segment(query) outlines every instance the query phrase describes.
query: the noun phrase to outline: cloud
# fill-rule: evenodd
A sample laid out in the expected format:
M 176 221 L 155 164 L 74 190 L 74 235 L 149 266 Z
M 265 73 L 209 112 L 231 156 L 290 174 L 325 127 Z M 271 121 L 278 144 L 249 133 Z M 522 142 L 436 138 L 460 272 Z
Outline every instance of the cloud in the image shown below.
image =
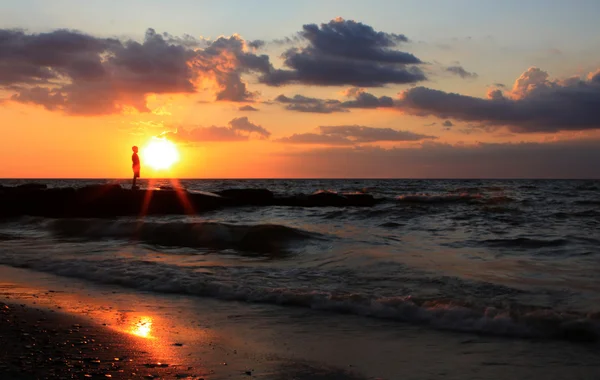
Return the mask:
M 382 108 L 393 107 L 394 102 L 392 98 L 387 96 L 377 97 L 375 95 L 368 93 L 363 89 L 354 87 L 346 90 L 345 95 L 348 97 L 354 98 L 354 100 L 346 101 L 342 103 L 342 106 L 346 108 Z
M 248 91 L 246 85 L 242 80 L 241 76 L 245 73 L 259 72 L 260 73 L 273 71 L 268 55 L 257 55 L 248 51 L 248 47 L 245 41 L 237 35 L 228 37 L 220 37 L 214 41 L 204 50 L 197 51 L 191 64 L 194 69 L 214 79 L 218 85 L 219 89 L 216 95 L 216 100 L 225 101 L 246 101 L 253 100 L 257 94 Z M 250 43 L 250 47 L 255 49 L 261 43 L 254 41 Z
M 449 120 L 445 120 L 442 124 L 442 126 L 447 127 L 452 127 L 454 124 Z
M 466 71 L 462 66 L 458 65 L 454 66 L 446 67 L 446 71 L 458 76 L 459 76 L 464 79 L 473 79 L 478 77 L 478 74 L 471 72 Z
M 260 110 L 249 105 L 246 105 L 238 108 L 239 111 L 258 111 Z
M 303 144 L 342 145 L 352 145 L 366 143 L 389 141 L 399 142 L 402 141 L 417 141 L 427 139 L 435 139 L 435 137 L 415 133 L 407 131 L 401 131 L 388 128 L 377 128 L 354 125 L 346 126 L 320 126 L 317 133 L 312 133 L 294 134 L 291 136 L 282 138 L 276 141 L 283 143 Z
M 256 40 L 248 44 L 238 36 L 221 37 L 214 41 L 196 39 L 188 35 L 178 37 L 148 29 L 143 41 L 98 38 L 77 31 L 59 30 L 47 33 L 30 34 L 23 31 L 0 29 L 0 88 L 13 92 L 12 101 L 41 105 L 50 110 L 59 110 L 69 114 L 88 115 L 119 113 L 129 107 L 141 112 L 150 112 L 145 102 L 148 94 L 196 93 L 196 83 L 202 79 L 213 80 L 217 87 L 216 100 L 233 101 L 250 101 L 257 95 L 249 91 L 241 78 L 242 74 L 270 72 L 272 68 L 267 55 L 256 55 L 248 50 L 261 46 Z
M 286 104 L 286 109 L 301 112 L 323 113 L 346 112 L 350 111 L 347 109 L 358 108 L 364 109 L 387 108 L 394 107 L 394 100 L 390 97 L 386 96 L 376 97 L 375 95 L 368 93 L 363 88 L 354 87 L 346 90 L 343 95 L 353 100 L 342 101 L 334 99 L 323 99 L 308 97 L 301 95 L 295 95 L 292 97 L 288 97 L 282 94 L 273 100 L 279 103 Z
M 408 148 L 386 149 L 371 146 L 351 147 L 323 148 L 293 153 L 285 153 L 285 170 L 291 175 L 301 177 L 350 178 L 584 178 L 600 178 L 600 140 L 572 140 L 547 143 L 481 144 L 470 146 L 452 145 L 433 142 L 424 142 L 420 146 Z
M 499 89 L 490 90 L 486 99 L 469 96 L 421 87 L 412 88 L 401 93 L 396 106 L 406 113 L 422 116 L 432 115 L 441 118 L 451 118 L 462 121 L 483 123 L 489 126 L 508 126 L 511 131 L 519 133 L 568 131 L 596 129 L 600 128 L 600 71 L 591 74 L 584 78 L 576 77 L 563 80 L 549 80 L 546 72 L 534 67 L 529 69 L 516 80 L 512 89 L 504 92 Z
M 119 41 L 107 39 L 100 39 L 80 33 L 67 30 L 57 30 L 50 33 L 34 34 L 28 34 L 20 30 L 14 30 L 0 29 L 0 85 L 44 84 L 64 78 L 70 78 L 93 79 L 102 78 L 106 73 L 102 64 L 100 54 L 107 51 L 112 47 L 121 45 Z
M 213 142 L 220 142 L 243 141 L 248 140 L 250 137 L 255 136 L 261 139 L 266 139 L 272 134 L 264 128 L 249 121 L 247 117 L 240 118 L 236 118 L 230 121 L 227 126 L 218 126 L 200 127 L 188 129 L 184 128 L 179 128 L 173 132 L 164 132 L 161 136 L 173 141 L 184 143 Z
M 388 84 L 404 84 L 415 83 L 427 79 L 418 65 L 423 62 L 412 54 L 395 49 L 400 44 L 409 41 L 404 35 L 378 32 L 368 25 L 358 22 L 337 18 L 326 24 L 306 24 L 298 35 L 308 44 L 300 48 L 293 47 L 283 53 L 285 69 L 273 69 L 263 74 L 260 78 L 261 83 L 276 86 L 293 83 L 327 86 L 348 85 L 367 87 L 376 87 Z
M 258 136 L 263 139 L 269 138 L 271 134 L 270 132 L 261 126 L 253 123 L 248 120 L 248 117 L 238 117 L 240 118 L 235 118 L 228 123 L 233 130 L 247 132 L 250 134 L 254 133 Z
M 194 53 L 182 46 L 169 44 L 162 36 L 149 29 L 143 43 L 97 38 L 73 31 L 60 30 L 49 33 L 29 34 L 19 31 L 0 31 L 0 48 L 3 52 L 0 56 L 0 83 L 16 85 L 17 92 L 10 98 L 15 101 L 42 105 L 50 110 L 61 110 L 67 113 L 89 115 L 121 112 L 127 106 L 142 112 L 148 112 L 145 99 L 148 93 L 190 93 L 194 91 L 195 74 L 186 63 Z
M 261 40 L 255 40 L 251 41 L 248 41 L 248 46 L 254 49 L 259 49 L 265 46 L 266 42 Z
M 279 103 L 286 104 L 285 109 L 300 112 L 322 113 L 349 112 L 342 107 L 342 103 L 340 101 L 331 99 L 322 99 L 307 97 L 300 95 L 296 95 L 290 98 L 282 94 L 277 97 L 274 100 Z

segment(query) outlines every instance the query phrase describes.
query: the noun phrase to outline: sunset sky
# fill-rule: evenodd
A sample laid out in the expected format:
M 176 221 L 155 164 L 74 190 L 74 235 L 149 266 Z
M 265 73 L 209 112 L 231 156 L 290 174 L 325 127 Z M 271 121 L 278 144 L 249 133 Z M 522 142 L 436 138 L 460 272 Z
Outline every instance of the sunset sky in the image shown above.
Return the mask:
M 369 177 L 467 178 L 482 177 L 600 178 L 600 2 L 596 0 L 553 1 L 541 0 L 513 1 L 442 0 L 422 1 L 257 1 L 127 0 L 123 1 L 17 0 L 0 4 L 0 117 L 4 137 L 0 141 L 0 178 L 122 178 L 131 176 L 131 145 L 143 147 L 157 137 L 174 141 L 181 158 L 170 170 L 158 171 L 145 167 L 142 154 L 142 177 L 220 178 Z

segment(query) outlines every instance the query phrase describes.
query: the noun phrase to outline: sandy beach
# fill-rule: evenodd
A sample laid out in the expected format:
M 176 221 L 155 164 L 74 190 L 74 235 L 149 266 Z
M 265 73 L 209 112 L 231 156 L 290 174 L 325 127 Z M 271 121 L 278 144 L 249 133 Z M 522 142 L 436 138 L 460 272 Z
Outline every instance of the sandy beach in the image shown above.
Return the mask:
M 351 373 L 351 366 L 346 369 L 290 358 L 277 354 L 266 354 L 261 350 L 248 349 L 248 345 L 259 343 L 249 341 L 238 331 L 224 332 L 222 328 L 208 327 L 213 323 L 218 323 L 214 315 L 185 324 L 179 317 L 172 320 L 161 311 L 152 316 L 145 310 L 149 305 L 140 304 L 137 313 L 135 305 L 129 304 L 130 308 L 122 309 L 131 299 L 126 294 L 123 300 L 116 290 L 104 289 L 97 293 L 89 289 L 79 292 L 70 286 L 64 288 L 58 283 L 53 284 L 53 290 L 13 281 L 28 277 L 28 272 L 2 267 L 2 278 L 13 280 L 0 282 L 1 302 L 0 338 L 6 343 L 0 349 L 0 374 L 2 379 L 60 379 L 83 378 L 154 379 L 170 378 L 189 379 L 219 379 L 242 378 L 277 379 L 324 379 L 357 380 L 365 378 Z M 232 320 L 244 317 L 240 315 L 224 315 L 218 310 L 213 310 L 221 319 Z M 36 285 L 51 285 L 44 280 L 57 280 L 47 277 Z M 105 299 L 110 294 L 113 300 Z
M 100 326 L 95 325 L 91 321 L 47 309 L 37 309 L 21 304 L 12 304 L 0 303 L 1 316 L 0 327 L 0 335 L 4 343 L 0 349 L 0 370 L 3 379 L 82 378 L 162 378 L 166 377 L 193 378 L 187 373 L 194 368 L 183 368 L 155 361 L 149 353 L 136 348 L 139 344 L 138 339 L 114 332 Z

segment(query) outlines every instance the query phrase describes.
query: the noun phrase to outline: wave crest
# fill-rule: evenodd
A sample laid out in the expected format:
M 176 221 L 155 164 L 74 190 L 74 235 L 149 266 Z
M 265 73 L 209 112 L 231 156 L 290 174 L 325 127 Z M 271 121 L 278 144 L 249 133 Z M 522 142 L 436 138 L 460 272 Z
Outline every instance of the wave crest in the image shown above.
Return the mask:
M 60 219 L 51 223 L 51 231 L 58 236 L 95 240 L 108 238 L 124 240 L 137 240 L 156 245 L 198 248 L 213 248 L 224 249 L 231 248 L 246 251 L 273 253 L 283 251 L 291 242 L 309 239 L 317 235 L 305 231 L 281 225 L 272 224 L 250 225 L 239 225 L 211 222 L 190 223 L 180 222 L 154 222 L 112 221 L 97 219 Z
M 220 299 L 310 308 L 320 310 L 427 325 L 437 329 L 512 337 L 561 339 L 579 341 L 600 341 L 600 318 L 593 314 L 568 313 L 532 307 L 518 306 L 499 307 L 470 305 L 443 299 L 418 300 L 409 296 L 383 297 L 372 294 L 362 293 L 337 292 L 333 290 L 315 290 L 308 288 L 270 287 L 268 283 L 227 280 L 238 271 L 250 268 L 227 268 L 233 272 L 222 278 L 222 273 L 204 273 L 162 263 L 119 259 L 107 259 L 99 261 L 89 261 L 81 259 L 61 260 L 47 256 L 42 260 L 16 254 L 3 257 L 2 264 L 25 268 L 102 283 L 149 291 L 200 296 Z M 261 272 L 255 275 L 265 275 Z

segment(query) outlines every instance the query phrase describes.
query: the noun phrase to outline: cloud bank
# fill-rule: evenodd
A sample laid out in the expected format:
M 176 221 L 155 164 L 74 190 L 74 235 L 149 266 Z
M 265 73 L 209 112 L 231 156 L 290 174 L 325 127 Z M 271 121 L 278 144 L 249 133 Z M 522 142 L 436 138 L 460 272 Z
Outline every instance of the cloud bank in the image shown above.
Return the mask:
M 368 143 L 390 141 L 396 142 L 407 141 L 417 141 L 427 139 L 435 139 L 435 137 L 415 133 L 408 131 L 402 131 L 389 128 L 377 128 L 354 125 L 346 126 L 319 126 L 316 133 L 308 133 L 296 134 L 276 140 L 277 142 L 293 144 L 335 145 L 355 145 L 364 143 Z
M 267 72 L 272 70 L 268 55 L 256 55 L 240 36 L 221 37 L 214 41 L 196 40 L 189 36 L 178 38 L 148 29 L 143 42 L 125 40 L 97 38 L 77 31 L 59 30 L 48 33 L 32 34 L 16 30 L 0 30 L 0 87 L 13 91 L 12 101 L 40 105 L 49 110 L 60 110 L 68 114 L 81 115 L 99 115 L 123 112 L 128 107 L 141 112 L 149 112 L 146 102 L 147 94 L 189 94 L 197 92 L 197 83 L 203 79 L 212 80 L 217 87 L 215 99 L 221 101 L 250 101 L 257 95 L 249 91 L 241 78 L 244 73 Z
M 534 67 L 529 69 L 517 79 L 512 89 L 508 91 L 497 89 L 490 90 L 485 99 L 421 87 L 412 88 L 401 93 L 396 105 L 400 110 L 413 115 L 426 116 L 430 115 L 442 118 L 449 118 L 470 122 L 478 122 L 493 126 L 508 126 L 511 131 L 519 133 L 570 131 L 596 129 L 600 127 L 600 72 L 593 73 L 584 78 L 576 77 L 560 80 L 550 80 L 548 73 Z
M 293 111 L 303 112 L 320 113 L 349 112 L 345 109 L 344 109 L 340 101 L 332 99 L 321 99 L 303 96 L 304 95 L 296 95 L 290 98 L 282 94 L 275 98 L 275 102 L 285 104 L 285 109 Z
M 347 112 L 352 108 L 361 109 L 389 108 L 394 106 L 394 101 L 391 97 L 385 96 L 378 97 L 365 91 L 363 88 L 354 87 L 346 90 L 343 95 L 352 100 L 342 101 L 335 99 L 323 99 L 308 97 L 301 95 L 296 95 L 289 97 L 282 94 L 273 100 L 278 103 L 285 104 L 285 109 L 293 111 L 303 112 L 322 113 Z
M 328 148 L 285 154 L 287 172 L 299 177 L 350 178 L 516 178 L 600 178 L 600 140 L 583 141 L 578 140 L 547 143 L 483 144 L 472 146 L 456 146 L 432 142 L 423 143 L 420 147 L 410 148 L 386 149 L 369 146 Z

